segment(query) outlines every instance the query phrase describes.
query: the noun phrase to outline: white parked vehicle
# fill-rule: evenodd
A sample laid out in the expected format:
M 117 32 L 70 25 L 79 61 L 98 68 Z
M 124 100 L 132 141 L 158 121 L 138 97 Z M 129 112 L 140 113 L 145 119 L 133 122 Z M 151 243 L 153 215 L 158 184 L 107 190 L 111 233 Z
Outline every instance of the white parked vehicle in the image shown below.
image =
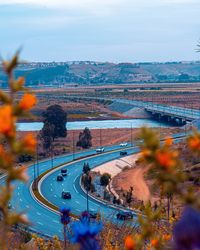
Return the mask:
M 96 151 L 97 153 L 101 153 L 104 152 L 105 149 L 102 147 L 101 148 L 97 148 Z
M 126 142 L 122 142 L 124 143 L 120 143 L 120 144 L 121 147 L 125 147 L 129 144 Z

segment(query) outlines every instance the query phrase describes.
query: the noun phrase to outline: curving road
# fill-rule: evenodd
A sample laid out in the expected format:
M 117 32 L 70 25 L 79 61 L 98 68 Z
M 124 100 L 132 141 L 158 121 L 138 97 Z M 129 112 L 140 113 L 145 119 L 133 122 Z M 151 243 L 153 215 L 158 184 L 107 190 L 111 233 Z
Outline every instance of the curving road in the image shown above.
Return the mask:
M 83 159 L 73 162 L 72 163 L 73 155 L 60 156 L 54 160 L 54 166 L 67 163 L 68 175 L 62 183 L 58 183 L 55 179 L 59 172 L 59 169 L 54 171 L 49 175 L 47 175 L 41 185 L 41 191 L 44 197 L 57 206 L 63 206 L 65 205 L 70 206 L 73 213 L 78 215 L 82 211 L 86 209 L 86 196 L 81 189 L 79 183 L 79 179 L 82 172 L 82 167 L 85 160 Z M 62 226 L 59 221 L 59 214 L 47 209 L 39 203 L 33 199 L 29 190 L 32 182 L 33 182 L 34 171 L 34 167 L 32 164 L 28 169 L 29 180 L 26 184 L 19 182 L 14 182 L 15 189 L 11 204 L 13 210 L 26 213 L 31 223 L 31 227 L 34 231 L 51 236 L 55 235 L 62 236 Z M 106 153 L 100 155 L 96 155 L 87 159 L 91 167 L 93 168 L 101 164 L 120 157 L 119 152 L 121 148 L 119 145 L 104 148 Z M 116 213 L 116 209 L 110 206 L 104 205 L 89 197 L 89 204 L 90 210 L 99 210 L 105 216 L 112 216 Z M 46 160 L 39 163 L 40 174 L 51 168 L 51 160 Z M 72 195 L 72 200 L 66 200 L 61 199 L 61 190 L 70 191 Z M 76 158 L 88 156 L 97 152 L 94 150 L 89 150 L 75 154 Z M 122 148 L 130 154 L 138 152 L 139 148 L 135 147 L 131 149 Z M 4 185 L 4 178 L 0 178 L 0 185 Z M 177 134 L 175 137 L 183 136 L 183 134 Z M 108 152 L 111 150 L 118 150 L 118 152 Z
M 11 203 L 12 209 L 18 212 L 25 212 L 31 224 L 30 228 L 37 232 L 50 236 L 56 235 L 61 236 L 62 234 L 62 226 L 59 221 L 60 218 L 58 214 L 47 209 L 38 202 L 34 200 L 30 192 L 30 187 L 33 181 L 34 171 L 34 166 L 32 165 L 28 168 L 27 172 L 29 176 L 29 181 L 25 184 L 21 182 L 14 182 L 15 189 Z M 71 191 L 72 195 L 71 206 L 73 213 L 79 214 L 77 208 L 81 211 L 86 209 L 85 205 L 85 194 L 83 193 L 78 194 L 77 192 L 81 192 L 78 181 L 79 181 L 77 176 L 81 174 L 83 164 L 84 160 L 80 160 L 79 164 L 75 163 L 72 163 L 68 166 L 70 175 L 68 180 L 62 183 L 68 184 L 66 188 Z M 50 194 L 51 199 L 56 199 L 56 205 L 64 205 L 60 197 L 60 204 L 57 196 L 57 200 L 54 195 L 59 196 L 60 194 L 53 193 L 55 191 L 60 192 L 60 184 L 56 181 L 52 182 L 54 190 L 52 193 L 50 183 L 44 182 L 45 185 L 42 185 L 42 190 L 44 190 L 45 194 Z M 117 153 L 110 152 L 104 155 L 97 155 L 92 159 L 90 159 L 90 165 L 95 164 L 95 166 L 107 161 L 111 160 L 119 156 L 119 152 Z M 54 159 L 54 166 L 55 166 L 73 161 L 73 156 L 71 153 L 70 155 L 62 156 Z M 46 160 L 39 163 L 40 174 L 51 168 L 51 160 Z M 90 150 L 82 152 L 75 154 L 76 158 L 85 157 L 92 154 L 96 154 L 96 150 Z M 115 145 L 117 146 L 105 147 L 105 152 L 109 152 L 111 150 L 119 149 L 121 147 L 119 145 Z M 4 185 L 5 178 L 0 178 L 0 185 Z M 99 202 L 92 201 L 93 206 L 95 202 L 99 206 Z M 74 189 L 74 180 L 76 185 L 77 190 Z M 134 153 L 134 150 L 131 150 L 130 153 Z M 81 202 L 81 206 L 77 203 L 77 202 Z M 76 179 L 73 179 L 75 175 Z M 104 205 L 104 211 L 106 208 Z M 56 175 L 58 174 L 54 173 Z

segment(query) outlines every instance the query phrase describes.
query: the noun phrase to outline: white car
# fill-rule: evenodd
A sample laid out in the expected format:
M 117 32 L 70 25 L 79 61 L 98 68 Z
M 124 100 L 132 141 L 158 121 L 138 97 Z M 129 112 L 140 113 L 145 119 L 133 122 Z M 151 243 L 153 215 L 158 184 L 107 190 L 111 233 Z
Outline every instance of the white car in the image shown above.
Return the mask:
M 125 147 L 129 144 L 126 142 L 122 143 L 120 143 L 121 148 L 122 147 Z
M 101 153 L 104 152 L 105 149 L 103 147 L 101 148 L 97 148 L 96 151 L 97 153 Z

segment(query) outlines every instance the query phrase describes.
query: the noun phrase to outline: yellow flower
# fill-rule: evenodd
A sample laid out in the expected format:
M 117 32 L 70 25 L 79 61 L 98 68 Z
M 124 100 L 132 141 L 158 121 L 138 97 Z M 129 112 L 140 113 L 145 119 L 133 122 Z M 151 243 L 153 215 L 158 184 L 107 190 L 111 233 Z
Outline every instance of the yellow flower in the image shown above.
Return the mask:
M 200 138 L 196 136 L 189 138 L 188 143 L 189 143 L 189 147 L 193 150 L 200 150 Z
M 175 163 L 173 155 L 173 153 L 166 151 L 159 151 L 161 150 L 157 151 L 155 156 L 157 163 L 161 166 L 166 169 L 170 169 Z
M 149 158 L 147 157 L 151 156 L 151 150 L 147 149 L 143 149 L 141 153 L 143 158 Z
M 5 105 L 1 107 L 0 108 L 0 133 L 4 134 L 8 136 L 13 136 L 14 132 L 14 117 L 12 115 L 12 109 L 10 105 Z
M 169 137 L 165 139 L 165 145 L 169 147 L 170 146 L 173 144 L 173 138 Z
M 135 248 L 135 242 L 131 236 L 127 236 L 125 239 L 125 248 L 128 250 L 134 250 Z
M 169 234 L 164 234 L 163 236 L 163 240 L 168 241 L 172 238 L 171 237 Z
M 31 133 L 30 133 L 26 135 L 23 140 L 23 146 L 24 146 L 26 150 L 33 152 L 35 151 L 36 145 L 36 141 L 34 137 Z
M 156 248 L 156 246 L 157 248 L 159 243 L 158 239 L 152 239 L 151 241 L 151 245 Z
M 22 110 L 27 111 L 31 109 L 35 104 L 36 106 L 37 101 L 37 97 L 36 99 L 35 95 L 27 93 L 25 94 L 24 94 L 20 102 L 19 101 L 19 106 Z
M 22 87 L 23 85 L 24 87 L 25 81 L 24 77 L 19 77 L 17 80 L 18 85 Z

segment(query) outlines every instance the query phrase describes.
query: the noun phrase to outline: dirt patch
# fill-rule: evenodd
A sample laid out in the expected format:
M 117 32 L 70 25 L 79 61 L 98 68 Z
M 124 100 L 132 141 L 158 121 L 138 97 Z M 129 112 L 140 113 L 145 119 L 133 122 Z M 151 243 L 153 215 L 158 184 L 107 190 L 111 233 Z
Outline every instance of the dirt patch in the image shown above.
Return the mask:
M 152 199 L 149 188 L 144 178 L 144 174 L 147 172 L 148 168 L 140 167 L 134 167 L 136 168 L 127 169 L 118 174 L 113 180 L 113 187 L 121 196 L 121 191 L 123 188 L 123 191 L 128 191 L 130 187 L 133 187 L 133 197 L 138 200 L 140 200 L 146 202 L 150 200 L 152 201 Z

